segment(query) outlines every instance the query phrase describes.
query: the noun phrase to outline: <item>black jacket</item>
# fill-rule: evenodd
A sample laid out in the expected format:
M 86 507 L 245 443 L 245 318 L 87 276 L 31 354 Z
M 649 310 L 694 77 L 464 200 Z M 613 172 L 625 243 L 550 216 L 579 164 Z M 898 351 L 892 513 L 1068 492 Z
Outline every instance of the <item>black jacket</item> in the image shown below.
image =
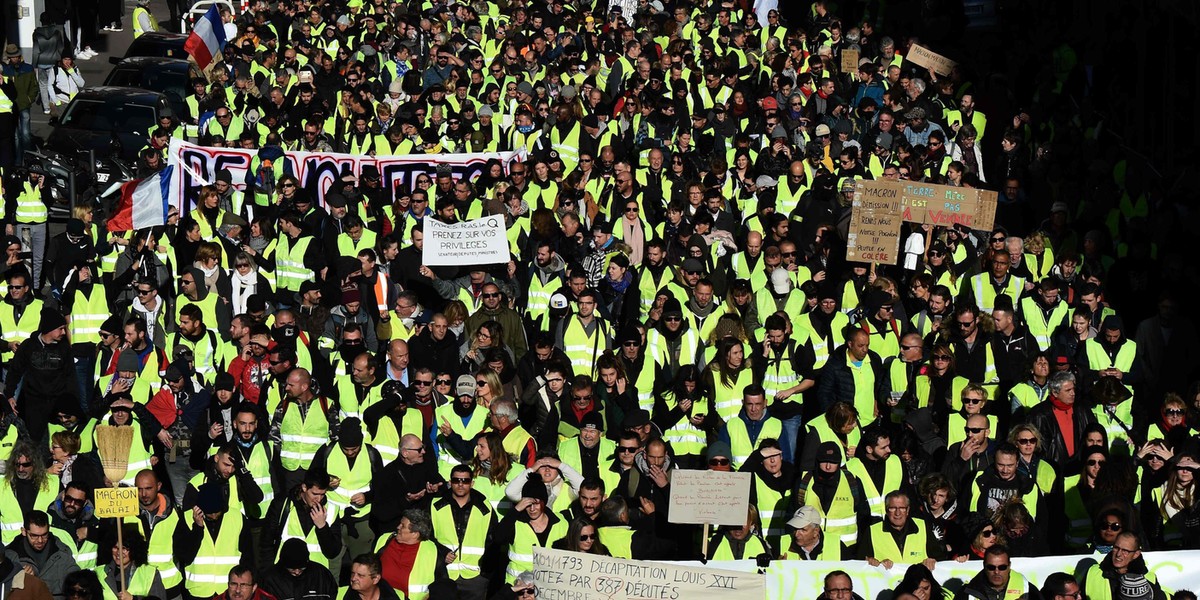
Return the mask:
M 817 395 L 820 411 L 823 412 L 835 402 L 840 401 L 853 405 L 855 396 L 855 384 L 853 375 L 847 362 L 847 346 L 841 345 L 832 352 L 822 372 Z M 874 386 L 873 395 L 877 405 L 887 395 L 888 379 L 883 367 L 883 361 L 875 352 L 868 350 L 867 355 L 874 373 Z M 874 420 L 875 415 L 859 415 L 860 420 L 867 422 Z
M 1068 455 L 1065 441 L 1053 412 L 1052 396 L 1031 409 L 1025 420 L 1039 431 L 1045 444 L 1043 450 L 1044 456 L 1056 466 L 1060 472 L 1072 472 L 1072 467 L 1075 457 Z M 1076 402 L 1072 415 L 1076 454 L 1080 452 L 1085 428 L 1095 421 L 1093 414 L 1083 406 Z
M 272 595 L 278 600 L 333 600 L 337 597 L 338 589 L 337 583 L 328 569 L 310 560 L 308 565 L 298 577 L 293 577 L 288 570 L 277 565 L 271 567 L 263 576 L 261 588 Z

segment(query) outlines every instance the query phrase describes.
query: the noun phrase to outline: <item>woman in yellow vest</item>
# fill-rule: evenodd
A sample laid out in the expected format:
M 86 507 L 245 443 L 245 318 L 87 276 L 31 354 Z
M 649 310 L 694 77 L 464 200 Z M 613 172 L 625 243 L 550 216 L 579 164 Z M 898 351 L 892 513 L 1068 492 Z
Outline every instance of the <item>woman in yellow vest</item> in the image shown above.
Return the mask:
M 577 518 L 569 523 L 566 536 L 554 543 L 553 548 L 588 554 L 593 554 L 603 556 L 611 556 L 610 552 L 600 540 L 597 529 L 592 521 L 582 518 Z
M 137 526 L 132 524 L 124 524 L 122 534 L 123 545 L 118 544 L 114 536 L 112 541 L 111 550 L 112 561 L 101 567 L 97 567 L 96 571 L 102 585 L 104 600 L 119 600 L 118 592 L 122 589 L 121 578 L 122 574 L 129 579 L 124 587 L 133 600 L 147 600 L 151 598 L 165 598 L 166 591 L 158 569 L 147 563 L 148 547 Z
M 474 482 L 474 489 L 484 495 L 492 508 L 501 517 L 507 515 L 513 504 L 505 495 L 506 488 L 516 475 L 523 472 L 523 466 L 513 464 L 508 454 L 504 449 L 502 438 L 499 433 L 492 431 L 478 438 L 475 443 L 475 453 L 470 463 Z
M 1184 534 L 1184 523 L 1195 511 L 1194 504 L 1200 496 L 1200 490 L 1197 485 L 1197 475 L 1200 471 L 1200 463 L 1194 455 L 1183 454 L 1178 456 L 1171 472 L 1163 486 L 1152 491 L 1153 506 L 1157 509 L 1157 522 L 1148 524 L 1148 530 L 1155 533 L 1154 538 L 1160 542 L 1156 547 L 1167 548 L 1194 547 L 1195 539 L 1187 540 Z
M 717 422 L 712 413 L 711 407 L 710 390 L 702 385 L 698 369 L 693 365 L 686 365 L 680 369 L 671 388 L 656 395 L 653 421 L 665 427 L 662 439 L 670 444 L 674 460 L 680 468 L 697 469 L 704 468 L 706 451 L 710 439 L 714 437 Z
M 739 340 L 731 337 L 720 340 L 717 355 L 705 371 L 705 386 L 712 391 L 713 409 L 722 421 L 727 421 L 736 416 L 742 407 L 743 391 L 746 386 L 754 382 L 751 360 L 746 356 L 744 344 Z
M 1041 434 L 1035 426 L 1025 423 L 1015 426 L 1010 432 L 1008 440 L 1018 449 L 1018 473 L 1024 474 L 1034 479 L 1043 493 L 1049 494 L 1054 487 L 1058 478 L 1055 467 L 1042 457 L 1043 441 Z
M 550 547 L 556 542 L 566 536 L 568 529 L 567 523 L 547 508 L 548 494 L 546 487 L 538 477 L 532 477 L 524 485 L 521 492 L 521 499 L 499 525 L 499 530 L 494 541 L 507 547 L 508 561 L 506 580 L 511 584 L 519 573 L 533 569 L 533 547 Z

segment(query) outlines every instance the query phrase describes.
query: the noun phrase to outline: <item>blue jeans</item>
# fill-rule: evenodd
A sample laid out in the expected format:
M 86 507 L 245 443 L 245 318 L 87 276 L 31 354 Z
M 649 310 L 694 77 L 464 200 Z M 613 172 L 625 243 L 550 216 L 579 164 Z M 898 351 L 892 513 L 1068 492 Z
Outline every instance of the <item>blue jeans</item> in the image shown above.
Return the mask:
M 24 153 L 28 150 L 32 150 L 31 109 L 27 108 L 23 110 L 16 111 L 18 119 L 16 146 L 16 151 L 17 155 L 16 160 L 17 164 L 24 164 Z
M 785 461 L 791 463 L 795 462 L 795 457 L 799 454 L 797 444 L 799 430 L 803 420 L 803 415 L 796 415 L 782 421 L 783 429 L 783 436 L 792 452 L 792 456 L 784 456 Z
M 91 396 L 93 389 L 95 376 L 94 372 L 95 360 L 95 355 L 86 357 L 76 357 L 75 362 L 75 368 L 77 379 L 79 404 L 83 415 L 89 415 Z

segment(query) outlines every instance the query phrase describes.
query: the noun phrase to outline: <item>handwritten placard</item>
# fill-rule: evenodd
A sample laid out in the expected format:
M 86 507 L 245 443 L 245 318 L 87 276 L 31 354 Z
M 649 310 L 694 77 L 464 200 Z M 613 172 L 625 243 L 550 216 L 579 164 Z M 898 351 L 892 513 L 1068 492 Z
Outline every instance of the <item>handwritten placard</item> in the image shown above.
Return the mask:
M 627 560 L 534 546 L 534 575 L 539 598 L 582 600 L 633 600 L 679 598 L 720 598 L 724 600 L 763 600 L 766 592 L 764 575 L 753 572 L 742 572 L 690 566 L 682 564 Z
M 978 228 L 979 214 L 978 190 L 973 189 L 925 183 L 908 182 L 904 184 L 901 201 L 902 213 L 901 217 L 904 221 L 941 226 L 965 225 L 974 229 Z
M 860 57 L 860 53 L 858 49 L 842 49 L 840 57 L 840 70 L 844 73 L 856 73 L 858 69 Z
M 672 472 L 671 484 L 672 488 L 668 518 L 671 523 L 725 525 L 744 525 L 747 519 L 751 478 L 749 473 L 742 473 L 677 469 Z
M 930 50 L 914 43 L 910 48 L 905 59 L 930 70 L 937 74 L 946 76 L 950 75 L 953 68 L 957 63 L 944 56 Z
M 898 254 L 901 222 L 900 213 L 904 184 L 887 180 L 859 180 L 856 184 L 852 205 L 852 216 L 849 226 L 847 242 L 847 260 L 883 264 L 895 264 Z
M 98 488 L 94 490 L 95 501 L 94 506 L 94 515 L 98 518 L 119 518 L 137 515 L 138 507 L 138 495 L 137 488 L 129 487 L 115 487 L 113 488 Z

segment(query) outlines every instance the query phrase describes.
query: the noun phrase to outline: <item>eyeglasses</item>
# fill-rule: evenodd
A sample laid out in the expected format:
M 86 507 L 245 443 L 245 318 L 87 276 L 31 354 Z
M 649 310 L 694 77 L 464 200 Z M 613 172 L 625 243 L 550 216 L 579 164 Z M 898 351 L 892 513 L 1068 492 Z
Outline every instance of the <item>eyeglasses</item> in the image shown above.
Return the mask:
M 588 541 L 592 541 L 597 538 L 597 534 L 579 534 L 579 541 L 583 542 Z
M 1082 597 L 1081 591 L 1077 590 L 1070 593 L 1063 592 L 1065 593 L 1056 594 L 1056 596 L 1061 596 L 1065 597 L 1078 599 Z
M 716 458 L 709 460 L 709 466 L 726 466 L 730 464 L 730 460 L 727 458 Z
M 1112 549 L 1113 554 L 1114 553 L 1127 554 L 1131 554 L 1135 553 L 1139 551 L 1138 549 L 1129 549 L 1114 545 Z
M 429 381 L 418 380 L 414 380 L 412 385 L 424 387 L 430 386 L 433 383 Z M 447 383 L 449 383 L 448 380 Z
M 451 477 L 451 484 L 468 484 L 472 483 L 472 479 L 468 477 Z
M 1022 445 L 1031 445 L 1036 444 L 1036 438 L 1020 438 L 1016 440 L 1017 444 Z
M 1101 526 L 1101 530 L 1116 531 L 1120 531 L 1123 527 L 1121 523 L 1115 522 L 1107 522 Z
M 638 452 L 639 448 L 637 447 L 630 447 L 622 446 L 618 448 L 618 453 L 624 453 L 633 454 Z
M 970 434 L 977 434 L 983 432 L 988 429 L 984 427 L 964 427 L 964 431 Z
M 419 453 L 423 453 L 425 450 L 425 446 L 424 445 L 414 448 L 403 448 L 402 450 L 418 452 Z

